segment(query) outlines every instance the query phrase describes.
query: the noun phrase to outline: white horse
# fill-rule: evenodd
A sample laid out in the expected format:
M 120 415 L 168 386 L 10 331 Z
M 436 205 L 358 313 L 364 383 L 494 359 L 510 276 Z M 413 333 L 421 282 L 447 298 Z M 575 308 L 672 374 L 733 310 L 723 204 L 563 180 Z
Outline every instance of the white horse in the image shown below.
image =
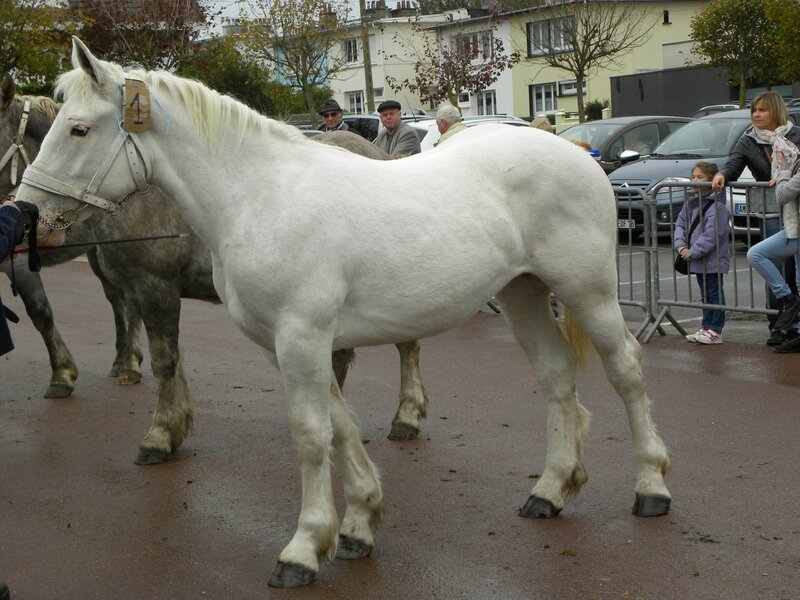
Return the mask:
M 292 442 L 301 467 L 302 499 L 296 533 L 281 553 L 269 584 L 286 588 L 311 582 L 325 557 L 357 558 L 369 554 L 384 508 L 377 470 L 365 452 L 331 369 L 331 350 L 412 340 L 444 332 L 473 316 L 486 299 L 496 294 L 516 338 L 532 364 L 540 386 L 548 399 L 546 465 L 520 514 L 527 517 L 556 516 L 587 479 L 582 463 L 582 436 L 590 420 L 576 393 L 576 353 L 555 322 L 548 300 L 552 290 L 564 304 L 599 352 L 608 378 L 626 404 L 638 468 L 634 514 L 648 516 L 667 514 L 671 498 L 663 478 L 669 468 L 668 454 L 652 423 L 640 363 L 640 347 L 625 325 L 616 297 L 616 207 L 608 179 L 587 153 L 556 136 L 528 128 L 486 126 L 465 131 L 438 149 L 398 161 L 373 161 L 307 140 L 294 128 L 266 118 L 200 84 L 161 72 L 124 72 L 119 66 L 96 59 L 79 39 L 73 39 L 73 70 L 60 78 L 56 89 L 66 100 L 33 165 L 25 173 L 18 198 L 37 203 L 49 228 L 64 228 L 93 211 L 90 204 L 112 211 L 134 191 L 151 183 L 170 193 L 183 215 L 212 250 L 215 287 L 238 327 L 264 350 L 270 362 L 280 370 L 288 401 Z M 331 453 L 342 476 L 347 507 L 340 526 L 334 505 L 329 460 Z M 129 111 L 141 106 L 139 94 L 151 93 L 152 119 Z

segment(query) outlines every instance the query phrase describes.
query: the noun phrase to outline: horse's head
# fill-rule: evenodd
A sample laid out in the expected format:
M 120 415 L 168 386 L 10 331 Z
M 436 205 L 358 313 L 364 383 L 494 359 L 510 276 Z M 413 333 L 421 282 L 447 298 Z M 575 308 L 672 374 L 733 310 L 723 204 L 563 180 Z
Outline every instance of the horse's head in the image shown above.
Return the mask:
M 143 131 L 141 125 L 126 126 L 130 121 L 126 117 L 131 106 L 138 107 L 138 98 L 126 94 L 130 87 L 120 66 L 98 60 L 78 38 L 74 37 L 72 59 L 74 70 L 61 76 L 57 82 L 56 93 L 63 96 L 65 101 L 43 142 L 37 157 L 24 173 L 17 198 L 39 205 L 41 224 L 53 230 L 68 229 L 73 223 L 83 220 L 98 208 L 112 213 L 135 191 L 146 191 L 146 160 L 132 130 Z M 141 82 L 135 82 L 143 92 L 147 89 Z

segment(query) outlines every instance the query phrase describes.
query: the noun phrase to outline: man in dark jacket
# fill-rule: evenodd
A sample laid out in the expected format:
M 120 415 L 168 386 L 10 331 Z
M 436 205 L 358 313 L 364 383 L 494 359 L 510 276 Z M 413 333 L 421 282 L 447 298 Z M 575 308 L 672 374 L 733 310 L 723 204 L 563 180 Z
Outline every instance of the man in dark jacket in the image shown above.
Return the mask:
M 343 110 L 335 99 L 329 99 L 324 104 L 322 110 L 318 113 L 323 117 L 324 123 L 318 129 L 324 132 L 341 130 L 346 131 L 350 129 L 348 125 L 343 120 Z

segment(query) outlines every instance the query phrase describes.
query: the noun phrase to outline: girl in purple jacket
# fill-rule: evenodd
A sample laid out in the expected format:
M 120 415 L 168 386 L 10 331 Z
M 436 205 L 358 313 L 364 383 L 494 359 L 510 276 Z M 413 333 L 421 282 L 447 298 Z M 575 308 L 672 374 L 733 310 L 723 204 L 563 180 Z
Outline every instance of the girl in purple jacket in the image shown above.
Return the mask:
M 724 274 L 728 272 L 730 263 L 729 248 L 729 212 L 724 200 L 724 195 L 713 192 L 704 195 L 705 188 L 699 188 L 686 201 L 677 218 L 674 233 L 674 247 L 689 263 L 689 272 L 695 274 L 700 288 L 702 303 L 724 306 L 725 302 L 723 283 Z M 722 344 L 722 331 L 725 321 L 725 311 L 721 309 L 704 309 L 703 308 L 701 329 L 694 333 L 686 336 L 687 340 L 703 344 Z M 718 170 L 714 163 L 699 162 L 692 168 L 692 182 L 710 182 Z M 691 232 L 691 239 L 687 239 L 692 225 L 697 219 L 697 224 Z

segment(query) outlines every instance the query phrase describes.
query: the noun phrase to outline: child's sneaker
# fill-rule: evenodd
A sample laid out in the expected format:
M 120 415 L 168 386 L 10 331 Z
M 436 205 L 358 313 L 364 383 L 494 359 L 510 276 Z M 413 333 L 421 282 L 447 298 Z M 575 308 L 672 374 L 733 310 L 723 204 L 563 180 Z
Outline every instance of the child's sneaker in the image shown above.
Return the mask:
M 691 342 L 697 342 L 697 336 L 701 335 L 702 334 L 706 331 L 703 327 L 696 332 L 692 334 L 685 335 L 685 339 Z
M 695 341 L 704 344 L 723 344 L 722 335 L 712 330 L 708 329 L 700 333 L 695 336 Z

